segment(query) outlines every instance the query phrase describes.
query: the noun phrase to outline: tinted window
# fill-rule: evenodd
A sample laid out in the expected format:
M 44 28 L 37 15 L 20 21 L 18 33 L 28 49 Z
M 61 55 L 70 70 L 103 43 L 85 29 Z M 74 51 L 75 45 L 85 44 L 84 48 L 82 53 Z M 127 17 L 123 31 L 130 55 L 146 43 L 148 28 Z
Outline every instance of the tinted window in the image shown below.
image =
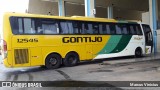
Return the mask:
M 122 34 L 127 35 L 129 34 L 129 32 L 128 28 L 126 24 L 122 24 L 121 26 L 122 32 Z
M 13 17 L 12 17 L 11 16 L 10 21 L 12 29 L 12 32 L 15 34 L 82 34 L 91 35 L 95 34 L 96 35 L 100 34 L 117 35 L 129 35 L 127 34 L 136 35 L 142 35 L 142 33 L 141 28 L 139 24 L 134 24 L 116 23 L 106 23 L 90 22 L 78 21 L 64 20 L 50 19 L 32 18 Z
M 99 28 L 100 30 L 99 26 L 99 25 L 100 24 L 96 23 L 91 24 L 93 25 L 93 34 L 99 34 Z
M 115 24 L 109 24 L 110 32 L 110 34 L 116 34 L 116 31 Z
M 49 19 L 41 19 L 31 18 L 33 19 L 29 18 L 25 18 L 15 17 L 11 17 L 10 20 L 13 34 L 58 34 L 59 32 L 58 24 L 55 20 Z
M 138 24 L 130 24 L 129 27 L 131 36 L 132 35 L 142 35 L 142 31 L 140 25 Z
M 122 30 L 120 25 L 116 25 L 116 34 L 122 34 Z
M 24 25 L 24 32 L 23 33 L 25 33 L 25 34 L 34 34 L 37 33 L 35 32 L 34 26 L 33 27 L 31 22 L 33 22 L 34 23 L 34 21 L 31 20 L 30 18 L 23 18 L 22 21 L 19 22 L 19 26 L 22 27 Z M 22 33 L 20 31 L 22 31 L 21 28 L 19 28 L 19 32 Z M 33 25 L 35 25 L 33 24 Z
M 101 34 L 105 34 L 105 31 L 103 27 L 103 24 L 99 24 L 99 33 Z
M 109 24 L 106 24 L 105 26 L 104 33 L 109 34 L 111 34 L 111 29 Z
M 129 25 L 130 33 L 132 35 L 136 34 L 136 33 L 135 29 L 133 25 Z
M 76 28 L 73 28 L 73 23 L 70 21 L 60 21 L 60 25 L 61 31 L 60 29 L 61 33 L 59 34 L 71 34 L 78 33 L 78 32 L 77 28 L 78 30 L 77 26 Z
M 80 34 L 82 31 L 82 23 L 81 23 L 77 21 L 72 21 L 73 25 L 73 28 L 74 34 Z
M 85 27 L 86 33 L 87 34 L 93 34 L 93 24 L 89 23 L 86 23 Z
M 14 31 L 18 31 L 16 32 L 22 34 L 23 32 L 23 23 L 22 25 L 23 21 L 22 20 L 24 19 L 20 18 L 18 20 L 19 25 L 18 23 L 18 28 L 20 28 Z
M 43 19 L 41 21 L 41 27 L 38 28 L 38 33 L 44 32 L 42 33 L 44 34 L 58 34 L 59 32 L 58 24 L 55 20 Z
M 135 25 L 135 28 L 138 35 L 142 35 L 142 31 L 140 25 Z
M 145 33 L 150 32 L 151 32 L 151 29 L 149 25 L 142 25 L 143 29 Z
M 114 30 L 114 26 L 113 26 L 110 24 L 103 24 L 103 29 L 102 27 L 103 31 L 102 29 L 102 34 L 114 34 L 115 33 Z
M 125 24 L 120 23 L 122 24 L 116 24 L 116 34 L 127 35 L 129 34 L 129 30 L 127 24 L 123 23 Z

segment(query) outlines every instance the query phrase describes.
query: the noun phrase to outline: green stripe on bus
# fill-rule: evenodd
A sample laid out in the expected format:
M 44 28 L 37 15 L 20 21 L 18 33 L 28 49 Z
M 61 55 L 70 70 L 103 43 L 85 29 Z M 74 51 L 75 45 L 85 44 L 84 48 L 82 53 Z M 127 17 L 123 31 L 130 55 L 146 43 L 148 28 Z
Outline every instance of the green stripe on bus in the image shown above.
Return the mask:
M 117 46 L 115 47 L 113 51 L 109 52 L 112 53 L 117 53 L 122 51 L 126 48 L 132 37 L 132 35 L 123 35 Z
M 108 54 L 113 51 L 118 44 L 122 37 L 122 35 L 111 35 L 110 39 L 109 40 L 104 47 L 98 54 Z

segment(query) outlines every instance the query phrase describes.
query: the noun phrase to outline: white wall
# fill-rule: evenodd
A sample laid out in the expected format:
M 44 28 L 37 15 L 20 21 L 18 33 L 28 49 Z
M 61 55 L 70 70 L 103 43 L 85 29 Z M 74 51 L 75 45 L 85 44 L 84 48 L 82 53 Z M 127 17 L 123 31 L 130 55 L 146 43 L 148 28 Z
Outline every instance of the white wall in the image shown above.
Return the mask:
M 50 14 L 57 15 L 58 15 L 58 2 L 52 2 L 37 0 L 30 0 L 29 3 L 29 13 L 36 14 L 42 14 L 46 15 L 50 12 L 52 13 Z
M 75 16 L 73 15 L 80 16 L 85 16 L 85 9 L 84 5 L 80 4 L 78 4 L 66 3 L 65 7 L 66 11 L 66 16 Z M 97 7 L 96 8 L 96 17 L 106 18 L 107 16 L 107 8 Z
M 105 7 L 96 7 L 96 17 L 107 18 L 108 16 L 107 12 L 107 8 Z
M 50 12 L 54 15 L 57 15 L 58 17 L 58 3 L 56 2 L 43 1 L 39 0 L 30 0 L 29 5 L 29 13 L 40 14 L 48 14 L 48 12 Z M 141 14 L 143 13 L 140 11 L 134 11 L 121 9 L 121 10 L 114 8 L 114 14 L 113 12 L 114 18 L 115 18 L 119 17 L 123 19 L 136 20 L 138 19 L 139 20 L 143 19 L 142 18 Z M 83 4 L 78 3 L 66 2 L 65 7 L 66 12 L 66 16 L 75 16 L 73 15 L 81 16 L 85 16 L 85 8 Z M 100 17 L 105 18 L 107 17 L 107 8 L 105 7 L 96 7 L 96 17 Z
M 142 22 L 143 22 L 150 25 L 150 13 L 149 12 L 145 12 L 143 13 L 142 14 Z
M 114 8 L 113 14 L 114 18 L 122 19 L 126 20 L 130 19 L 128 20 L 142 20 L 142 13 L 144 12 L 140 11 L 130 10 L 122 9 Z
M 85 16 L 85 9 L 84 5 L 78 4 L 67 3 L 65 4 L 66 16 L 76 16 L 74 15 L 79 16 Z

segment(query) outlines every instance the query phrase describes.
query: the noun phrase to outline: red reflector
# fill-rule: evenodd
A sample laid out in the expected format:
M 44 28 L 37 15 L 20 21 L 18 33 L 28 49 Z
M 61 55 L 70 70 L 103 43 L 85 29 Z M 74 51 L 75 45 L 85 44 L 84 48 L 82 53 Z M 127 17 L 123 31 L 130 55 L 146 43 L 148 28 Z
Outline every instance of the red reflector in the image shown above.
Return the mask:
M 7 50 L 7 44 L 5 40 L 3 40 L 3 49 L 5 53 Z

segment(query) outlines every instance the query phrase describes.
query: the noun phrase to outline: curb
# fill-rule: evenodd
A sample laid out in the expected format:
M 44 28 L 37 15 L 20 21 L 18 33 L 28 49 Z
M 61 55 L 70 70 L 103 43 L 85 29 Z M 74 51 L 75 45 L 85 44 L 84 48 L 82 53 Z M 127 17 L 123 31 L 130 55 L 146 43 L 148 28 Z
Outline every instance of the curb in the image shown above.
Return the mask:
M 117 60 L 115 59 L 116 60 L 105 61 L 104 60 L 102 64 L 108 64 L 112 65 L 113 64 L 117 64 L 130 63 L 143 62 L 147 61 L 151 61 L 160 60 L 160 57 L 156 56 L 158 57 L 154 56 L 150 56 L 152 57 L 147 56 L 140 58 L 127 58 L 123 59 L 123 57 L 121 61 L 121 59 Z

